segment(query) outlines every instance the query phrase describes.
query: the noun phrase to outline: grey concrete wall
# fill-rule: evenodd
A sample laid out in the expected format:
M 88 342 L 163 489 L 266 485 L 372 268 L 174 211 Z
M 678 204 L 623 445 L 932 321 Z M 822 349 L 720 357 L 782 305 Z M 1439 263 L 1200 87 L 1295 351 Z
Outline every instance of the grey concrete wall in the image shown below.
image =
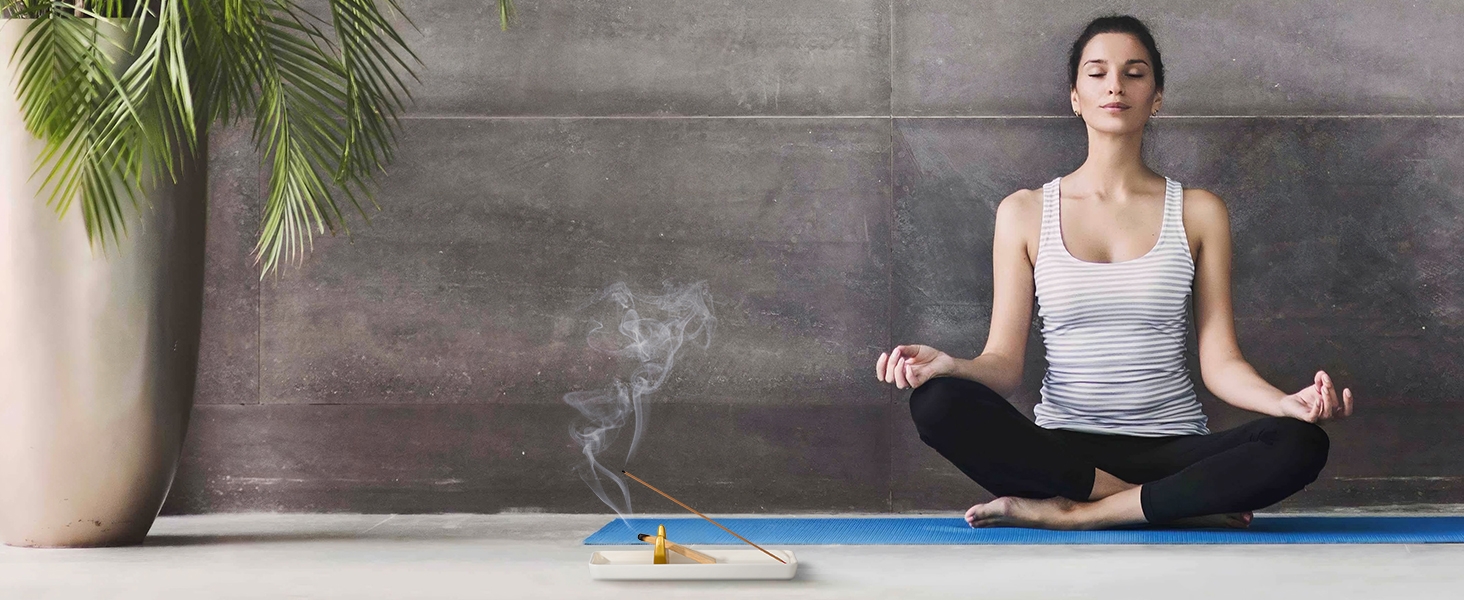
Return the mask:
M 245 132 L 221 131 L 215 138 L 206 317 L 198 403 L 167 513 L 260 510 L 424 512 L 608 511 L 570 470 L 580 456 L 567 431 L 577 412 L 560 399 L 571 390 L 603 386 L 616 363 L 588 348 L 581 304 L 615 281 L 649 294 L 665 282 L 708 281 L 718 322 L 711 346 L 684 348 L 666 385 L 650 397 L 650 429 L 630 469 L 707 512 L 959 510 L 989 496 L 917 440 L 902 392 L 873 379 L 874 357 L 897 343 L 923 342 L 968 359 L 984 345 L 990 309 L 992 216 L 1001 197 L 1073 170 L 1084 157 L 1084 129 L 1066 106 L 1065 49 L 1088 19 L 1109 12 L 1135 13 L 1154 28 L 1167 66 L 1166 104 L 1144 148 L 1155 170 L 1228 200 L 1235 240 L 1235 305 L 1242 350 L 1265 378 L 1288 392 L 1303 387 L 1320 367 L 1357 393 L 1356 417 L 1330 426 L 1333 453 L 1321 479 L 1280 509 L 1464 503 L 1464 399 L 1458 392 L 1464 348 L 1464 62 L 1463 14 L 1455 0 L 1381 2 L 1358 0 L 979 3 L 967 0 L 623 1 L 519 0 L 522 24 L 501 33 L 486 0 L 404 1 L 419 29 L 409 36 L 426 65 L 371 227 L 356 223 L 354 237 L 319 238 L 302 265 L 259 283 L 249 257 L 261 204 L 260 167 Z M 1011 399 L 1029 415 L 1045 365 L 1035 321 L 1023 389 Z M 1201 393 L 1215 429 L 1253 418 Z M 636 489 L 637 510 L 670 512 L 674 507 Z

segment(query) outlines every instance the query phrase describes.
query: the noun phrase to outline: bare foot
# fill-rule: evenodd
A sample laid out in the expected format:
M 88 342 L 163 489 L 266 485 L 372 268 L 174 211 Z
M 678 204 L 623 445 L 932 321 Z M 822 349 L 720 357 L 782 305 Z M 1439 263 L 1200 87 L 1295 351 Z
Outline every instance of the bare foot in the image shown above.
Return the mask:
M 1208 515 L 1182 519 L 1160 524 L 1166 527 L 1195 528 L 1207 528 L 1211 527 L 1228 528 L 1247 528 L 1254 516 L 1250 511 L 1242 513 L 1235 513 Z
M 973 506 L 966 512 L 965 519 L 971 527 L 1022 527 L 1052 529 L 1073 529 L 1080 528 L 1080 524 L 1073 514 L 1078 503 L 1066 498 L 1033 499 L 1007 496 L 998 498 L 990 502 Z

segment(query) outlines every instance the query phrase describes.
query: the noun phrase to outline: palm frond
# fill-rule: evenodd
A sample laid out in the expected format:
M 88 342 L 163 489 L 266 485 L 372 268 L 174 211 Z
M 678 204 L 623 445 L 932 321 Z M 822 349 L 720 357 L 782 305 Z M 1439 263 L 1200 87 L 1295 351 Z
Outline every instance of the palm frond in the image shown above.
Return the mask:
M 135 206 L 139 187 L 146 183 L 143 155 L 136 135 L 143 129 L 135 97 L 128 93 L 119 60 L 130 52 L 120 26 L 91 10 L 62 2 L 50 2 L 44 7 L 34 4 L 16 12 L 41 15 L 28 23 L 14 57 L 21 65 L 16 87 L 27 129 L 45 142 L 35 173 L 48 172 L 40 187 L 49 191 L 47 203 L 64 215 L 74 199 L 79 198 L 89 240 L 104 251 L 108 241 L 126 233 L 122 199 Z M 92 8 L 117 8 L 109 5 Z
M 285 260 L 302 260 L 315 232 L 350 231 L 342 206 L 348 202 L 369 223 L 363 200 L 374 205 L 375 180 L 393 160 L 400 119 L 411 99 L 408 85 L 421 61 L 409 48 L 387 14 L 404 15 L 396 0 L 329 0 L 328 21 L 287 0 L 0 0 L 0 12 L 6 17 L 32 19 L 12 59 L 20 63 L 17 87 L 27 129 L 46 142 L 34 176 L 41 177 L 51 205 L 62 215 L 77 200 L 91 241 L 100 247 L 126 233 L 127 207 L 137 207 L 141 192 L 166 177 L 177 179 L 181 160 L 197 154 L 199 141 L 214 123 L 253 119 L 253 136 L 270 173 L 254 257 L 263 278 Z M 515 15 L 511 0 L 496 0 L 503 30 Z M 117 35 L 111 30 L 129 27 L 133 35 Z
M 256 261 L 264 263 L 262 274 L 274 270 L 282 257 L 299 261 L 312 242 L 311 225 L 321 232 L 336 230 L 340 215 L 332 178 L 345 158 L 347 112 L 343 65 L 331 54 L 323 51 L 324 34 L 307 22 L 305 13 L 282 2 L 261 13 L 257 52 L 262 59 L 260 90 L 255 119 L 255 138 L 263 145 L 265 159 L 270 168 L 268 196 L 263 212 L 260 238 L 255 249 Z
M 509 26 L 510 20 L 515 20 L 516 12 L 513 5 L 512 0 L 498 0 L 498 9 L 502 30 L 507 31 Z

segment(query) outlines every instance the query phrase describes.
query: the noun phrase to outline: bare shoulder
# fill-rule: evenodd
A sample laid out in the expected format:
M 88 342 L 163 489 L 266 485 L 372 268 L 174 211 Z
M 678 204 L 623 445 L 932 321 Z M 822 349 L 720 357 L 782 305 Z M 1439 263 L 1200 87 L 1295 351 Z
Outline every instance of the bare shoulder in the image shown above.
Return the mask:
M 1187 227 L 1193 224 L 1198 227 L 1206 229 L 1228 222 L 1228 209 L 1224 200 L 1208 190 L 1200 188 L 1184 188 L 1183 193 L 1183 207 L 1184 220 Z
M 1217 195 L 1207 190 L 1199 188 L 1184 188 L 1183 193 L 1182 220 L 1191 249 L 1192 255 L 1202 254 L 1207 241 L 1219 242 L 1221 247 L 1228 247 L 1230 234 L 1228 209 L 1224 200 Z
M 1034 214 L 1040 217 L 1042 204 L 1042 190 L 1030 189 L 1021 189 L 1013 192 L 1001 200 L 998 206 L 998 215 L 1006 213 L 1005 217 L 1024 223 Z
M 996 238 L 1020 245 L 1028 256 L 1029 262 L 1035 263 L 1036 250 L 1041 227 L 1043 196 L 1041 189 L 1021 189 L 1011 193 L 1000 201 L 996 213 Z

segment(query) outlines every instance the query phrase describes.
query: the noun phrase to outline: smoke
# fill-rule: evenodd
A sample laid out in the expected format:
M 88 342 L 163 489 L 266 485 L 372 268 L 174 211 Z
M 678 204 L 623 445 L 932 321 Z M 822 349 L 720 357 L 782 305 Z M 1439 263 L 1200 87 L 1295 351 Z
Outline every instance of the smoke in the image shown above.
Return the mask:
M 649 414 L 646 398 L 663 384 L 673 368 L 677 353 L 685 341 L 702 338 L 703 349 L 709 347 L 716 320 L 711 311 L 712 301 L 707 282 L 701 281 L 677 288 L 668 281 L 663 283 L 664 293 L 660 295 L 635 295 L 624 282 L 612 284 L 579 309 L 584 309 L 608 299 L 618 306 L 619 325 L 613 332 L 597 319 L 587 338 L 590 347 L 601 352 L 634 360 L 639 364 L 626 382 L 616 377 L 606 388 L 570 392 L 563 397 L 564 401 L 578 410 L 582 417 L 570 426 L 570 435 L 582 448 L 586 460 L 574 469 L 597 496 L 623 519 L 631 510 L 629 489 L 617 471 L 604 466 L 599 458 L 615 441 L 623 426 L 633 418 L 634 427 L 624 463 L 628 464 L 639 446 L 646 431 Z M 619 500 L 613 498 L 612 493 L 617 487 Z M 606 482 L 616 486 L 607 490 Z

